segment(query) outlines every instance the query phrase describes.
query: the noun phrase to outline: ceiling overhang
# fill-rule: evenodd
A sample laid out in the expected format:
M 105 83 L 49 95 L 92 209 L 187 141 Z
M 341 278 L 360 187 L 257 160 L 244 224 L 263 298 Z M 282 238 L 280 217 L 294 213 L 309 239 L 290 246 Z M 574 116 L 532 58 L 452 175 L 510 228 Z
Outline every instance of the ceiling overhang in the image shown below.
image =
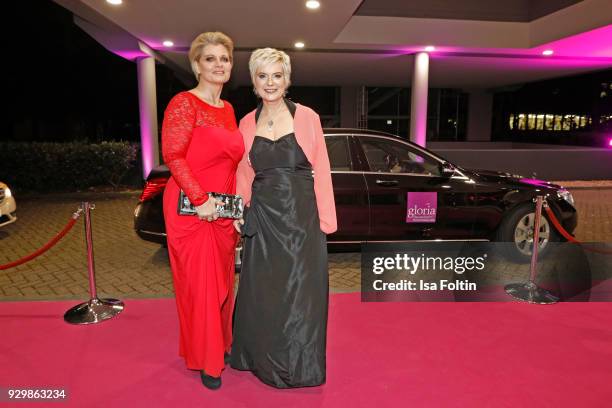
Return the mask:
M 612 67 L 612 2 L 608 0 L 582 0 L 531 21 L 484 21 L 478 20 L 354 15 L 362 0 L 322 0 L 321 10 L 314 12 L 305 9 L 302 1 L 271 0 L 246 2 L 233 0 L 212 3 L 195 0 L 152 0 L 145 2 L 125 0 L 123 5 L 115 7 L 98 0 L 55 0 L 73 13 L 77 24 L 109 50 L 130 60 L 151 55 L 176 70 L 190 75 L 186 52 L 192 39 L 202 31 L 222 30 L 234 39 L 236 46 L 233 83 L 243 85 L 250 84 L 247 63 L 250 51 L 258 47 L 269 46 L 287 50 L 292 58 L 293 73 L 292 81 L 295 85 L 314 86 L 362 85 L 377 86 L 410 86 L 413 55 L 428 45 L 436 45 L 436 51 L 431 53 L 430 85 L 435 87 L 490 88 L 604 69 Z M 292 48 L 293 42 L 301 39 L 308 45 L 305 50 L 297 51 Z M 175 45 L 171 51 L 161 45 L 164 39 L 171 39 Z M 542 57 L 542 50 L 554 48 L 554 56 Z

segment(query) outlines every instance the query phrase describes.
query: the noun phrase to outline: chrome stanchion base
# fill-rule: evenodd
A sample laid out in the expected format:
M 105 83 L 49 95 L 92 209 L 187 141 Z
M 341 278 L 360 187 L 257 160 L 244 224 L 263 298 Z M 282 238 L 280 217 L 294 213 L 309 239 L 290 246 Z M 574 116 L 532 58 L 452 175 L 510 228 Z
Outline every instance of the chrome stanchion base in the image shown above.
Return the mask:
M 68 310 L 64 315 L 64 319 L 67 323 L 74 324 L 89 324 L 98 323 L 112 318 L 122 312 L 124 308 L 124 303 L 120 300 L 109 298 L 100 299 L 98 298 L 94 298 L 86 302 L 78 305 Z
M 506 285 L 504 289 L 508 294 L 517 299 L 531 303 L 540 304 L 553 304 L 558 302 L 560 299 L 545 289 L 539 287 L 533 282 L 530 281 L 525 283 L 514 283 Z

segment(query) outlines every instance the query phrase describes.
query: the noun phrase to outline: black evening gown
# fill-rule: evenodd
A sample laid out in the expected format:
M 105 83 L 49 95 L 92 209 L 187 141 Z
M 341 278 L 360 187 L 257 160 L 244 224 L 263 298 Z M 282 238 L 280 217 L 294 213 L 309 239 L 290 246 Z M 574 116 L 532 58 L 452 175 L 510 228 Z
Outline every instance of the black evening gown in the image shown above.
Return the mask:
M 326 235 L 321 231 L 315 197 L 312 167 L 292 133 L 273 141 L 256 135 L 249 157 L 255 172 L 250 207 L 245 218 L 242 267 L 236 304 L 231 364 L 233 368 L 252 371 L 262 382 L 280 388 L 316 386 L 324 383 L 326 374 L 326 335 L 328 308 L 328 280 Z

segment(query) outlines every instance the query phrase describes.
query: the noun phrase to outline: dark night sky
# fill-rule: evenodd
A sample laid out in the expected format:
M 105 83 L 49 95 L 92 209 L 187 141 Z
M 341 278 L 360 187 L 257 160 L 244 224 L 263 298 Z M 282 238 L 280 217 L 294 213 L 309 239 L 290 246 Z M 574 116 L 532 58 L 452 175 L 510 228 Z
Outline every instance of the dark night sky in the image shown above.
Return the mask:
M 132 139 L 137 135 L 137 130 L 124 125 L 138 123 L 138 106 L 136 72 L 135 64 L 112 54 L 73 24 L 71 13 L 51 1 L 38 0 L 3 3 L 4 21 L 17 21 L 13 28 L 4 50 L 5 84 L 3 88 L 8 89 L 9 103 L 7 109 L 8 121 L 4 123 L 3 134 L 12 134 L 14 139 L 24 139 L 28 133 L 33 133 L 33 138 L 71 139 L 75 136 L 94 135 L 101 132 L 100 126 L 110 126 L 108 130 L 116 132 L 115 138 Z M 112 124 L 106 118 L 113 118 Z
M 2 122 L 2 140 L 29 141 L 64 141 L 79 140 L 95 142 L 103 140 L 139 140 L 138 125 L 139 120 L 136 63 L 126 60 L 108 51 L 74 24 L 70 12 L 49 0 L 31 0 L 6 3 L 3 10 L 4 20 L 20 22 L 5 33 L 5 37 L 13 40 L 5 46 L 5 66 L 8 71 L 3 78 L 11 102 L 6 113 L 8 120 Z M 186 87 L 165 66 L 156 64 L 158 118 L 162 117 L 164 108 L 172 96 Z M 232 90 L 224 89 L 223 97 L 232 101 L 239 118 L 255 106 L 256 100 L 248 86 Z M 313 106 L 315 94 L 329 100 L 330 89 L 316 91 L 292 88 L 291 93 L 300 100 Z M 329 103 L 320 104 L 326 110 L 330 110 Z M 330 105 L 333 111 L 333 98 Z

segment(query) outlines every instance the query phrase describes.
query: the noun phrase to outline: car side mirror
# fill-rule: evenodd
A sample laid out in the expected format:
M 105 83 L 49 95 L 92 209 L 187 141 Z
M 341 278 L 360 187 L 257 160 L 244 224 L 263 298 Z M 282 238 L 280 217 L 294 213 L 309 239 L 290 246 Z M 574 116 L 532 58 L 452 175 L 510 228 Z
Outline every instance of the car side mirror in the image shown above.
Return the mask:
M 455 174 L 455 169 L 454 165 L 448 162 L 443 162 L 440 166 L 440 170 L 442 177 L 450 178 L 451 177 Z

